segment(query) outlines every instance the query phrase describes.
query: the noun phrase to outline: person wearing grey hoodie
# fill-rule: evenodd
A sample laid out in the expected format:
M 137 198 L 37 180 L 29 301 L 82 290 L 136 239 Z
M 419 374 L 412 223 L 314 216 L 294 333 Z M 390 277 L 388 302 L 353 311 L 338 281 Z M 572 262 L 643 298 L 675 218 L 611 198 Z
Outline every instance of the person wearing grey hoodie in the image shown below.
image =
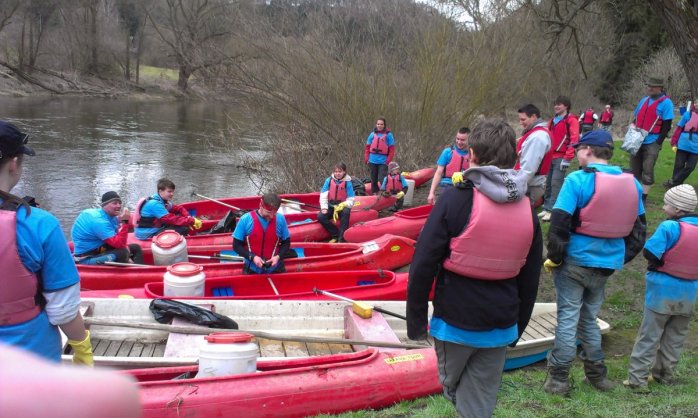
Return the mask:
M 454 176 L 454 187 L 446 191 L 436 203 L 419 237 L 410 270 L 407 299 L 407 320 L 408 338 L 415 340 L 425 339 L 429 332 L 434 339 L 440 380 L 446 397 L 452 401 L 461 417 L 489 417 L 493 414 L 504 365 L 507 346 L 514 346 L 528 324 L 535 302 L 542 261 L 543 241 L 539 222 L 526 197 L 528 177 L 524 172 L 512 169 L 516 161 L 515 132 L 504 120 L 483 120 L 471 131 L 469 147 L 471 168 Z M 435 281 L 432 322 L 428 322 L 428 299 Z M 480 264 L 490 258 L 503 261 Z M 464 253 L 461 249 L 470 247 L 477 250 Z M 499 217 L 502 213 L 511 214 L 506 220 Z M 510 268 L 500 268 L 508 262 Z

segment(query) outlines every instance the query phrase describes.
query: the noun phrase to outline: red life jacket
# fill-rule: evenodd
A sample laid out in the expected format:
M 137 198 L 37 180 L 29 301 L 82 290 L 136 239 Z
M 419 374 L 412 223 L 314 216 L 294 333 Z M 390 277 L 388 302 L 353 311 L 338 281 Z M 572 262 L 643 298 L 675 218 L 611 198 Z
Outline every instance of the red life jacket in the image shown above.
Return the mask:
M 537 131 L 543 131 L 551 137 L 550 131 L 546 128 L 542 126 L 536 126 L 524 134 L 518 141 L 516 147 L 516 152 L 520 159 L 521 150 L 525 142 L 530 135 Z M 549 172 L 552 161 L 553 151 L 552 145 L 550 150 L 546 153 L 538 168 L 537 175 L 545 175 Z M 520 170 L 520 162 L 518 159 L 514 169 Z
M 694 133 L 698 132 L 698 112 L 694 111 L 691 111 L 691 115 L 688 122 L 684 125 L 683 130 L 683 132 Z
M 256 211 L 252 211 L 251 214 L 253 222 L 253 228 L 251 234 L 246 237 L 249 251 L 261 257 L 265 260 L 269 260 L 275 255 L 276 251 L 280 245 L 280 240 L 276 233 L 276 215 L 268 224 L 265 231 L 262 226 L 259 216 Z
M 601 115 L 600 122 L 602 124 L 611 124 L 613 119 L 613 113 L 612 111 L 604 110 Z
M 387 136 L 390 131 L 386 129 L 385 131 L 379 132 L 374 130 L 373 134 L 373 138 L 370 147 L 370 153 L 376 154 L 387 155 L 389 154 L 389 147 L 387 143 Z
M 571 140 L 569 125 L 570 114 L 568 113 L 556 124 L 554 124 L 554 118 L 549 121 L 548 126 L 548 130 L 550 131 L 551 141 L 551 146 L 555 153 L 566 153 L 567 147 Z
M 329 187 L 328 200 L 332 204 L 341 202 L 347 200 L 347 186 L 346 175 L 343 179 L 338 182 L 331 176 L 329 182 L 330 183 Z
M 450 178 L 454 173 L 463 171 L 469 169 L 469 158 L 468 154 L 464 155 L 459 154 L 454 146 L 451 146 L 451 158 L 448 164 L 446 165 L 444 174 L 446 178 Z
M 634 178 L 630 173 L 612 174 L 595 171 L 594 176 L 594 192 L 589 202 L 579 211 L 579 226 L 575 228 L 575 233 L 601 238 L 620 238 L 628 236 L 633 228 L 637 215 L 638 202 L 639 198 Z
M 589 125 L 593 125 L 594 122 L 593 115 L 594 112 L 592 108 L 588 108 L 584 113 L 583 115 L 582 124 Z
M 682 279 L 691 280 L 698 280 L 698 264 L 695 259 L 698 252 L 698 226 L 679 221 L 680 231 L 679 238 L 675 245 L 664 254 L 662 258 L 664 264 L 660 267 L 657 270 Z
M 22 323 L 34 318 L 41 312 L 41 308 L 37 302 L 37 296 L 39 292 L 39 282 L 36 274 L 28 270 L 20 260 L 16 239 L 16 210 L 0 210 L 0 228 L 3 232 L 0 236 L 0 264 L 3 270 L 0 281 L 0 326 L 14 325 Z
M 450 254 L 443 264 L 445 269 L 466 277 L 483 280 L 501 280 L 510 279 L 516 276 L 525 263 L 533 238 L 533 223 L 530 202 L 526 198 L 513 203 L 496 203 L 484 194 L 473 188 L 473 204 L 468 224 L 460 235 L 450 240 Z M 507 237 L 504 242 L 501 237 Z
M 391 175 L 389 174 L 386 179 L 386 191 L 392 194 L 395 194 L 403 189 L 402 185 L 400 172 L 399 174 Z
M 636 125 L 637 127 L 654 134 L 661 132 L 662 121 L 661 117 L 657 113 L 657 106 L 668 97 L 664 95 L 656 100 L 650 105 L 649 103 L 650 99 L 648 96 L 638 112 L 636 119 Z

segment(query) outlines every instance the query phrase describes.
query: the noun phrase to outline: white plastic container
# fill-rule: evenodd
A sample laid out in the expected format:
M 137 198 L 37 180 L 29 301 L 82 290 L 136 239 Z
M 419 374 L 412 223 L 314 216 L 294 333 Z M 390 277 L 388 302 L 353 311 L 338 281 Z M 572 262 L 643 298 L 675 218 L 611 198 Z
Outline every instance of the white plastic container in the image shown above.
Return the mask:
M 172 230 L 166 230 L 153 237 L 151 244 L 151 248 L 153 256 L 154 265 L 169 265 L 181 262 L 188 262 L 187 244 L 185 238 L 177 232 Z
M 167 267 L 167 271 L 164 275 L 164 296 L 169 297 L 194 296 L 199 297 L 203 297 L 205 288 L 205 274 L 202 266 L 194 263 L 184 262 L 180 262 Z
M 415 185 L 415 181 L 411 179 L 405 179 L 408 185 L 408 189 L 404 197 L 403 201 L 403 205 L 406 206 L 412 206 Z
M 238 374 L 256 372 L 256 368 L 258 352 L 257 344 L 251 342 L 253 335 L 241 332 L 219 332 L 217 333 L 212 333 L 204 337 L 205 340 L 200 347 L 199 358 L 199 369 L 196 378 L 209 377 L 226 376 Z

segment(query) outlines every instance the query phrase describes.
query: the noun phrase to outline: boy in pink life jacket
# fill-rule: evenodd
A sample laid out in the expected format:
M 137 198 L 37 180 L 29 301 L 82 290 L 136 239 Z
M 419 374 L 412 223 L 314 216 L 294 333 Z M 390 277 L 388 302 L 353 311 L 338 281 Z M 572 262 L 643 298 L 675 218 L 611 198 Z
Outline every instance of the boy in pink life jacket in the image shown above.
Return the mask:
M 669 218 L 660 224 L 655 232 L 645 243 L 643 253 L 648 262 L 643 319 L 630 358 L 627 380 L 623 382 L 626 387 L 642 391 L 647 389 L 648 381 L 670 384 L 674 381 L 676 368 L 694 310 L 698 288 L 698 264 L 695 260 L 698 250 L 698 216 L 695 212 L 698 201 L 694 187 L 684 184 L 672 188 L 665 193 L 663 210 Z

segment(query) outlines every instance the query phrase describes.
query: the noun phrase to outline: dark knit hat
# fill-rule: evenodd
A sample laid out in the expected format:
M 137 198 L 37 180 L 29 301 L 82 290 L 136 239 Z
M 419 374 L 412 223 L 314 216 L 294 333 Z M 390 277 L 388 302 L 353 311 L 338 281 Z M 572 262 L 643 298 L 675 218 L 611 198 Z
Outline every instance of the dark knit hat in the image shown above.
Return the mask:
M 669 189 L 664 196 L 664 203 L 679 210 L 690 213 L 694 212 L 698 203 L 698 198 L 694 189 L 693 186 L 686 184 L 682 184 Z
M 395 170 L 400 168 L 398 163 L 393 161 L 388 164 L 388 170 L 391 171 Z
M 102 195 L 101 202 L 101 206 L 103 207 L 108 204 L 114 201 L 117 201 L 121 202 L 121 199 L 119 195 L 114 191 L 108 191 Z
M 14 157 L 20 154 L 25 154 L 33 157 L 35 154 L 34 150 L 27 146 L 28 139 L 28 135 L 22 132 L 14 125 L 4 121 L 0 121 L 0 159 Z

